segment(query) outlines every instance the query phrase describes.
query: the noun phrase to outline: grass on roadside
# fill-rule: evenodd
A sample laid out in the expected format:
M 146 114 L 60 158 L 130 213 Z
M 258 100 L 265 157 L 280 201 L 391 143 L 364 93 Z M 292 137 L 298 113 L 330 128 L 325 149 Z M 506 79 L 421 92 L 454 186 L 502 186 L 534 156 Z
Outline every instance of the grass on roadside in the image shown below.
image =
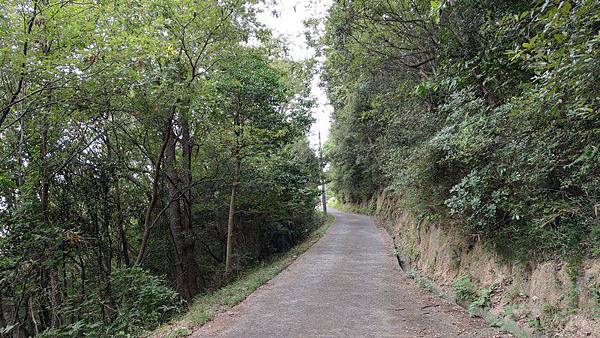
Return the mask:
M 190 335 L 194 329 L 208 322 L 217 314 L 228 310 L 242 301 L 257 289 L 277 275 L 293 262 L 298 256 L 306 251 L 322 237 L 333 222 L 334 217 L 330 214 L 325 222 L 316 229 L 302 242 L 283 254 L 277 255 L 255 267 L 243 273 L 233 282 L 215 291 L 197 297 L 185 314 L 175 321 L 169 324 L 163 325 L 153 332 L 145 335 L 151 337 L 178 337 Z
M 489 297 L 489 293 L 491 293 L 491 289 L 477 290 L 466 277 L 457 279 L 453 285 L 453 292 L 444 289 L 438 285 L 424 274 L 416 270 L 412 270 L 406 275 L 415 280 L 420 287 L 450 302 L 458 305 L 468 311 L 471 316 L 481 317 L 492 327 L 498 328 L 501 332 L 509 333 L 517 337 L 526 337 L 530 336 L 524 328 L 518 326 L 514 320 L 499 317 L 484 307 L 474 306 L 483 303 L 478 297 L 482 296 Z
M 340 202 L 337 198 L 333 197 L 328 200 L 327 203 L 336 209 L 343 212 L 359 214 L 364 215 L 373 215 L 374 211 L 374 206 L 370 202 L 368 206 L 362 206 L 353 204 L 349 204 Z

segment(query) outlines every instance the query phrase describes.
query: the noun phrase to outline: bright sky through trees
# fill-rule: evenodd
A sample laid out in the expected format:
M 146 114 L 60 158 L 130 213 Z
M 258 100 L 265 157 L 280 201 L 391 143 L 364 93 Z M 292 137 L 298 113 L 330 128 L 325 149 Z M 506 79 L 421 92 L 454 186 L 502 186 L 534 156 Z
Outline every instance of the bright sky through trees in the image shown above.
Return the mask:
M 308 19 L 321 19 L 325 17 L 329 8 L 332 4 L 332 0 L 315 1 L 317 0 L 278 0 L 275 5 L 271 5 L 261 13 L 259 15 L 259 20 L 274 32 L 287 40 L 289 49 L 290 56 L 297 61 L 309 58 L 314 56 L 315 50 L 308 46 L 304 32 L 305 30 L 304 21 Z M 315 122 L 311 128 L 310 141 L 313 148 L 318 142 L 318 132 L 325 141 L 329 133 L 330 119 L 332 108 L 323 89 L 318 84 L 321 78 L 317 77 L 312 81 L 311 94 L 317 99 L 317 105 L 313 110 L 313 115 Z M 322 23 L 318 29 L 323 30 Z M 320 63 L 324 60 L 319 59 Z

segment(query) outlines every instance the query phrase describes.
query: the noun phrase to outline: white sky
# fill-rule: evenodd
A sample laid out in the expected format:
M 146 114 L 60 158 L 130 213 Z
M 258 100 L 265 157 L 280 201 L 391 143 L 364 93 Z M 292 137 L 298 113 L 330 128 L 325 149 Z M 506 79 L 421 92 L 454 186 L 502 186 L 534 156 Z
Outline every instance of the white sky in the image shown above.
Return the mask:
M 303 60 L 314 56 L 315 53 L 314 49 L 308 47 L 304 34 L 305 29 L 303 21 L 310 18 L 324 18 L 333 0 L 277 0 L 277 4 L 268 8 L 258 15 L 260 21 L 273 31 L 275 35 L 285 38 L 289 44 L 289 53 L 293 60 Z M 318 146 L 318 133 L 320 132 L 323 143 L 329 134 L 330 119 L 330 115 L 333 109 L 329 104 L 329 102 L 324 91 L 318 84 L 320 79 L 317 75 L 313 80 L 311 87 L 311 94 L 316 100 L 317 104 L 313 111 L 313 115 L 315 122 L 311 129 L 310 142 L 313 147 Z M 278 15 L 273 14 L 274 10 Z

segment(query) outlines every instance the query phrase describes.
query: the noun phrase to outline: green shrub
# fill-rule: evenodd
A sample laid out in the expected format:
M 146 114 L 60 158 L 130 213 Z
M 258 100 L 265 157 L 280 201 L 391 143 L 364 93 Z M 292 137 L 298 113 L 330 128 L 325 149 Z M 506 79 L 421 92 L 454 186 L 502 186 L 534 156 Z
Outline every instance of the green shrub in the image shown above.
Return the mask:
M 600 216 L 600 104 L 598 91 L 600 80 L 600 40 L 597 23 L 600 18 L 600 4 L 595 0 L 530 2 L 529 1 L 454 1 L 440 9 L 443 20 L 431 22 L 441 43 L 431 50 L 434 63 L 420 68 L 418 77 L 402 66 L 403 54 L 385 47 L 414 48 L 415 44 L 406 45 L 397 32 L 409 28 L 371 19 L 376 15 L 363 16 L 356 13 L 393 13 L 404 5 L 397 2 L 386 4 L 361 1 L 333 6 L 328 24 L 328 59 L 326 69 L 330 98 L 335 108 L 332 132 L 328 149 L 332 163 L 332 191 L 345 202 L 363 203 L 383 189 L 396 195 L 400 207 L 413 214 L 460 227 L 458 232 L 472 238 L 482 239 L 490 248 L 512 260 L 549 259 L 587 250 L 594 256 L 600 255 Z M 431 37 L 419 30 L 409 32 L 425 46 Z M 363 49 L 365 45 L 381 51 L 376 56 Z
M 479 291 L 475 299 L 469 306 L 469 313 L 473 315 L 479 314 L 480 311 L 485 309 L 489 307 L 489 304 L 491 299 L 491 295 L 496 286 L 492 285 Z
M 595 302 L 594 309 L 593 309 L 596 316 L 596 317 L 600 318 L 600 282 L 596 282 L 590 287 L 590 291 L 592 295 L 592 298 Z
M 117 312 L 117 317 L 111 326 L 113 330 L 125 330 L 133 328 L 139 328 L 148 329 L 153 328 L 167 320 L 181 309 L 184 303 L 176 291 L 167 285 L 165 281 L 159 277 L 152 275 L 140 268 L 135 267 L 116 270 L 111 276 L 111 280 L 116 292 L 116 301 L 118 305 Z
M 464 304 L 468 304 L 472 302 L 476 299 L 477 295 L 476 289 L 471 281 L 470 277 L 466 276 L 463 276 L 458 278 L 454 281 L 452 286 L 455 293 L 455 297 L 457 301 Z
M 114 270 L 110 277 L 112 287 L 115 293 L 114 300 L 105 299 L 102 292 L 98 291 L 83 304 L 71 310 L 85 312 L 84 318 L 59 329 L 49 329 L 42 333 L 41 337 L 72 337 L 81 336 L 104 337 L 119 337 L 130 336 L 143 330 L 150 330 L 165 322 L 182 309 L 184 302 L 175 290 L 168 286 L 165 280 L 153 275 L 139 267 L 132 267 Z M 107 325 L 108 318 L 97 311 L 102 307 L 111 313 L 112 319 Z

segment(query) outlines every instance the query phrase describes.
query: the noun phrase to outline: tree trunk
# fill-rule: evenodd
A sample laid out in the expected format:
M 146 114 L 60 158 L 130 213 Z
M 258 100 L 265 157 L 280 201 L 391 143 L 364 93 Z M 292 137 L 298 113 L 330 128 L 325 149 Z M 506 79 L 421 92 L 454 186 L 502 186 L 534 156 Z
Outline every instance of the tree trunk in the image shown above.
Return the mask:
M 192 182 L 191 163 L 192 142 L 191 142 L 189 125 L 186 117 L 182 117 L 182 140 L 181 144 L 183 157 L 182 167 L 183 165 L 182 186 L 186 188 L 190 186 Z M 192 229 L 192 221 L 191 198 L 191 189 L 187 189 L 182 195 L 183 201 L 184 229 L 191 231 Z
M 149 204 L 146 210 L 144 221 L 144 230 L 142 238 L 142 241 L 135 264 L 139 266 L 143 260 L 147 246 L 150 233 L 150 229 L 152 224 L 152 214 L 158 200 L 159 188 L 159 181 L 162 163 L 166 148 L 170 138 L 172 125 L 173 113 L 171 114 L 166 122 L 162 144 L 155 160 L 155 169 L 153 177 L 152 191 Z
M 190 299 L 198 293 L 198 283 L 200 271 L 195 258 L 195 239 L 193 227 L 192 212 L 192 199 L 190 187 L 192 183 L 191 160 L 192 145 L 188 121 L 186 116 L 182 116 L 182 142 L 181 142 L 183 158 L 182 167 L 183 171 L 181 180 L 183 189 L 188 189 L 180 196 L 182 199 L 181 208 L 182 216 L 181 220 L 182 232 L 182 245 L 181 254 L 183 273 L 183 284 Z
M 18 189 L 20 194 L 22 194 L 22 188 L 24 184 L 24 176 L 25 178 L 23 162 L 24 157 L 25 131 L 25 124 L 24 117 L 21 117 L 19 124 L 19 142 L 17 158 L 18 163 L 17 184 Z M 20 196 L 18 196 L 17 199 L 20 200 Z
M 174 242 L 176 267 L 176 277 L 177 289 L 187 297 L 187 295 L 183 286 L 184 275 L 182 258 L 183 246 L 183 238 L 181 220 L 181 212 L 180 199 L 178 195 L 178 175 L 175 167 L 176 151 L 176 141 L 172 127 L 169 132 L 171 133 L 165 154 L 166 185 L 167 185 L 169 208 L 169 228 L 173 237 Z
M 3 328 L 7 326 L 7 321 L 5 317 L 3 300 L 3 296 L 4 295 L 0 294 L 0 328 Z M 0 338 L 3 338 L 4 336 L 0 331 Z
M 231 187 L 231 195 L 229 208 L 227 238 L 226 252 L 225 269 L 225 276 L 229 277 L 231 273 L 232 260 L 233 248 L 233 238 L 234 224 L 235 206 L 235 202 L 237 187 L 237 182 L 234 182 Z
M 121 244 L 121 252 L 122 252 L 121 256 L 123 264 L 126 267 L 130 265 L 129 249 L 129 245 L 127 239 L 124 227 L 124 220 L 123 211 L 121 205 L 121 189 L 119 184 L 119 180 L 117 177 L 116 185 L 116 189 L 117 193 L 116 197 L 117 209 L 117 225 L 119 233 Z
M 237 190 L 239 186 L 240 168 L 240 162 L 239 157 L 236 160 L 236 164 L 234 176 L 234 181 L 231 187 L 231 195 L 229 208 L 228 223 L 227 237 L 225 271 L 225 277 L 229 277 L 232 271 L 233 240 L 234 232 L 234 224 L 236 208 L 235 205 Z
M 41 186 L 41 192 L 40 194 L 43 222 L 47 227 L 50 223 L 49 218 L 49 169 L 47 149 L 48 147 L 48 132 L 49 126 L 47 112 L 44 111 L 42 114 L 42 128 L 40 150 L 40 156 L 42 165 Z
M 48 159 L 48 148 L 49 138 L 48 134 L 49 130 L 48 112 L 43 110 L 42 115 L 42 119 L 40 147 L 40 155 L 42 167 L 40 200 L 41 204 L 43 223 L 45 228 L 50 228 L 49 194 L 50 174 Z M 60 306 L 60 288 L 58 278 L 58 269 L 55 263 L 48 267 L 48 274 L 50 286 L 50 290 L 49 298 L 51 306 L 51 328 L 58 328 L 61 324 L 61 319 L 59 314 Z M 52 97 L 50 94 L 47 99 L 52 102 Z
M 167 184 L 170 204 L 169 209 L 170 218 L 169 219 L 170 228 L 175 245 L 176 257 L 176 275 L 177 287 L 180 292 L 185 298 L 190 299 L 198 293 L 198 279 L 199 269 L 195 259 L 194 240 L 191 218 L 191 205 L 189 187 L 191 183 L 191 146 L 190 141 L 189 128 L 186 120 L 182 116 L 182 135 L 181 144 L 183 157 L 182 166 L 182 173 L 180 176 L 177 169 L 176 160 L 176 145 L 175 136 L 172 134 L 167 148 L 165 162 L 168 183 Z
M 231 188 L 231 195 L 229 209 L 227 235 L 226 254 L 225 273 L 224 271 L 225 278 L 230 277 L 232 268 L 233 244 L 235 214 L 236 210 L 235 205 L 236 196 L 240 178 L 241 158 L 241 150 L 242 146 L 241 143 L 243 132 L 243 125 L 240 114 L 240 109 L 239 104 L 233 115 L 233 119 L 235 140 L 235 144 L 234 157 L 235 163 L 233 180 Z
M 111 227 L 112 209 L 110 206 L 110 193 L 111 177 L 114 177 L 113 169 L 103 166 L 100 175 L 100 181 L 102 188 L 102 204 L 101 206 L 102 220 L 98 225 L 98 238 L 100 257 L 100 276 L 104 285 L 104 292 L 109 304 L 105 304 L 103 310 L 106 315 L 108 322 L 112 322 L 114 314 L 115 302 L 112 291 L 112 287 L 110 277 L 112 269 L 113 251 L 112 244 Z M 110 166 L 112 166 L 112 151 L 108 137 L 106 139 L 107 158 Z

